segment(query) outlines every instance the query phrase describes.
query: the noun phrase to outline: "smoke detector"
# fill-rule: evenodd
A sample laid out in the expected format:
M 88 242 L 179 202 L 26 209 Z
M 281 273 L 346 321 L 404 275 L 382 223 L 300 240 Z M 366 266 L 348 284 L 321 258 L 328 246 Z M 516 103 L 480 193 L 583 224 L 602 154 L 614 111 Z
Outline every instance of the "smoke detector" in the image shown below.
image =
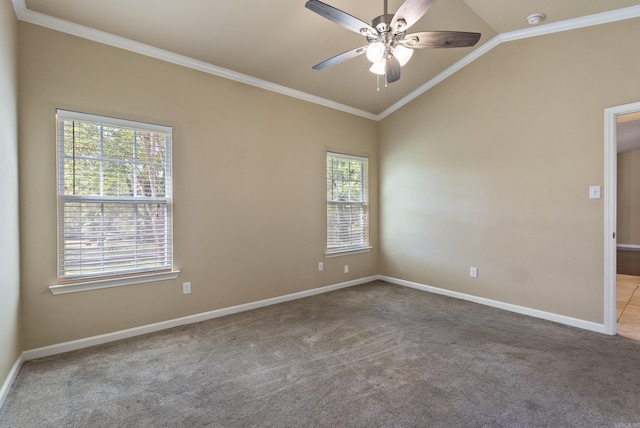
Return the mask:
M 536 14 L 529 15 L 527 18 L 527 20 L 530 25 L 535 25 L 540 23 L 545 17 L 545 15 L 540 13 L 536 13 Z

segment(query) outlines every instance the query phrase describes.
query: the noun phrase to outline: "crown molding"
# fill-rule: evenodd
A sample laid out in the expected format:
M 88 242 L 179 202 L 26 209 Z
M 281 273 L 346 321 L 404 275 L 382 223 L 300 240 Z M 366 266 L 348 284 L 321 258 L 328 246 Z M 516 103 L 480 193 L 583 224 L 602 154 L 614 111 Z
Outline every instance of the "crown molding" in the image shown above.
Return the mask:
M 540 36 L 545 35 L 599 25 L 640 17 L 640 6 L 633 6 L 624 8 L 567 20 L 542 25 L 514 31 L 502 33 L 500 38 L 505 42 Z
M 406 96 L 385 110 L 381 113 L 377 115 L 376 120 L 381 120 L 402 107 L 429 90 L 475 60 L 479 58 L 503 42 L 500 34 L 493 38 L 476 49 L 428 81 Z
M 11 0 L 13 5 L 16 16 L 21 21 L 24 14 L 27 9 L 26 5 L 25 0 Z
M 381 113 L 377 115 L 376 120 L 381 120 L 388 116 L 464 67 L 502 43 L 582 28 L 636 18 L 640 17 L 640 6 L 629 7 L 567 20 L 500 34 L 478 48 L 409 94 Z
M 373 120 L 377 118 L 376 114 L 303 92 L 208 63 L 132 40 L 44 14 L 26 8 L 25 0 L 12 0 L 17 18 L 22 21 L 125 50 L 213 75 L 291 97 Z
M 208 63 L 88 27 L 27 9 L 25 0 L 12 0 L 16 15 L 19 20 L 143 55 L 263 89 L 351 114 L 375 121 L 380 121 L 410 102 L 502 43 L 614 22 L 640 17 L 640 5 L 615 10 L 499 34 L 419 87 L 379 114 L 376 114 L 270 82 Z

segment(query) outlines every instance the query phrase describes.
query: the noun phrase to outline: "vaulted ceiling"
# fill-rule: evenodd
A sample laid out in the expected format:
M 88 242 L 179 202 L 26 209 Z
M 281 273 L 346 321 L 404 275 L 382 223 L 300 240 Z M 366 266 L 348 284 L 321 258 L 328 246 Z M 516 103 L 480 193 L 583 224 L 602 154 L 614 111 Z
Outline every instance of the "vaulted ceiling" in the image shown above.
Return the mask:
M 105 33 L 94 32 L 92 38 L 99 40 L 106 33 L 206 63 L 245 79 L 256 79 L 283 88 L 336 103 L 359 114 L 372 117 L 392 108 L 463 58 L 472 58 L 474 51 L 523 34 L 529 35 L 541 28 L 559 28 L 560 23 L 589 15 L 615 12 L 619 19 L 640 16 L 638 0 L 440 0 L 412 27 L 410 32 L 446 30 L 480 32 L 483 36 L 474 48 L 434 49 L 417 50 L 407 65 L 403 67 L 401 79 L 378 92 L 377 76 L 367 70 L 370 64 L 364 55 L 323 70 L 311 70 L 313 65 L 338 54 L 366 44 L 365 38 L 323 18 L 304 7 L 305 0 L 283 0 L 267 1 L 245 0 L 222 1 L 210 0 L 13 0 L 19 17 L 23 20 L 73 33 L 88 34 L 94 29 Z M 383 0 L 324 0 L 329 4 L 367 22 L 383 12 Z M 543 13 L 546 17 L 534 30 L 527 20 L 527 15 Z M 389 13 L 393 13 L 402 5 L 402 0 L 388 0 Z

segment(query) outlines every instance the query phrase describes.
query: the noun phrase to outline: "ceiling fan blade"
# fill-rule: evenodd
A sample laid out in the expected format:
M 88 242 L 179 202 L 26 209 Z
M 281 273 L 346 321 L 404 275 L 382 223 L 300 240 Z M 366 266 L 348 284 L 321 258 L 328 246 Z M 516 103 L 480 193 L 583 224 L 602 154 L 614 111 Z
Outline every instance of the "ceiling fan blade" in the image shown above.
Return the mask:
M 311 67 L 316 70 L 320 70 L 337 64 L 348 60 L 356 57 L 362 54 L 366 51 L 367 46 L 363 46 L 343 53 L 333 57 Z
M 418 21 L 427 11 L 434 4 L 436 0 L 405 0 L 393 17 L 391 24 L 392 29 L 397 32 L 404 31 Z
M 386 79 L 387 83 L 392 83 L 400 79 L 401 67 L 398 59 L 391 55 L 386 60 Z
M 354 32 L 365 35 L 369 34 L 376 37 L 377 33 L 375 29 L 365 22 L 329 5 L 317 0 L 308 0 L 305 4 L 306 8 Z
M 482 34 L 471 32 L 443 31 L 435 31 L 431 32 L 422 32 L 407 34 L 400 42 L 403 46 L 416 49 L 423 48 L 443 48 L 466 47 L 474 46 L 479 40 Z

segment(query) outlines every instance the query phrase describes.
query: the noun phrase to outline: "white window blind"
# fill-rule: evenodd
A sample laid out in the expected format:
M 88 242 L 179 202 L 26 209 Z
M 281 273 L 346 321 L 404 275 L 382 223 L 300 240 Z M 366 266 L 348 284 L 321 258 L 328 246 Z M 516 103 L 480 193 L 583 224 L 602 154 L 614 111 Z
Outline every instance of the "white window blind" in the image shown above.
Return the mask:
M 58 110 L 57 116 L 58 166 L 58 206 L 59 284 L 112 277 L 172 270 L 172 237 L 171 146 L 172 129 L 168 127 Z
M 368 158 L 328 152 L 327 158 L 327 254 L 368 248 L 369 243 L 368 210 Z

